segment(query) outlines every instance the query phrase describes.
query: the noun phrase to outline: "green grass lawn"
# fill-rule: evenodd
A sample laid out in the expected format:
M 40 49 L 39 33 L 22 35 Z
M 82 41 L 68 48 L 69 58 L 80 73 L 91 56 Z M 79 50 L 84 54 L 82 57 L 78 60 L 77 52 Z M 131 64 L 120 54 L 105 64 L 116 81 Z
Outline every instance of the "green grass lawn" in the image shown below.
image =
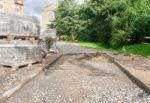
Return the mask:
M 80 45 L 85 47 L 97 49 L 107 50 L 112 51 L 112 50 L 122 52 L 129 54 L 142 55 L 140 56 L 149 57 L 150 59 L 150 44 L 138 44 L 134 45 L 126 46 L 122 48 L 115 49 L 111 48 L 108 48 L 101 44 L 102 43 L 98 43 L 84 42 L 79 42 Z
M 87 42 L 79 42 L 80 45 L 85 47 L 97 49 L 106 49 L 106 48 L 103 44 L 99 43 L 95 43 Z

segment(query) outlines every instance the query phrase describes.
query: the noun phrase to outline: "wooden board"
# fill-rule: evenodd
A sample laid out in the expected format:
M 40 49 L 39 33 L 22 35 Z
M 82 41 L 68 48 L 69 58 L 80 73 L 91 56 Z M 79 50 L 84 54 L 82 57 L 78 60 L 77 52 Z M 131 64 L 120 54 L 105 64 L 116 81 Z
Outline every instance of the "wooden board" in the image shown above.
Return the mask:
M 17 36 L 9 35 L 7 36 L 0 36 L 0 39 L 3 40 L 9 40 L 7 41 L 16 40 L 20 40 L 33 41 L 33 42 L 38 40 L 39 38 L 40 37 L 27 36 Z

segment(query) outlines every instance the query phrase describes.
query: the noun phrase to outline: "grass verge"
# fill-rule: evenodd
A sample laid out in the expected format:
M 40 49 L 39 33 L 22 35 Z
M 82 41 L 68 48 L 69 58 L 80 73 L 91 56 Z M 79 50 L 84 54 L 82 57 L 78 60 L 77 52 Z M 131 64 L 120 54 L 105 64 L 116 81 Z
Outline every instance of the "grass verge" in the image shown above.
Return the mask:
M 90 48 L 99 49 L 113 51 L 124 52 L 122 53 L 130 54 L 139 55 L 150 58 L 150 44 L 139 44 L 133 45 L 125 46 L 121 48 L 116 49 L 105 47 L 103 44 L 99 43 L 84 42 L 79 42 L 80 45 L 86 47 Z

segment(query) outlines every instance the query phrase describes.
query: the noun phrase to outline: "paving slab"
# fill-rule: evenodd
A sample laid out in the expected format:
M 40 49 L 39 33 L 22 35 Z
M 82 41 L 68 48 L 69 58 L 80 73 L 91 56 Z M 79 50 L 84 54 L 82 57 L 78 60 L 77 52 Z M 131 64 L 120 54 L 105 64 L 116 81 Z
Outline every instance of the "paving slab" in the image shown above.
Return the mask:
M 33 45 L 32 43 L 25 41 L 26 42 L 22 41 L 14 40 L 16 41 L 9 41 L 11 42 L 5 41 L 0 41 L 0 65 L 11 66 L 13 69 L 18 68 L 21 66 L 30 64 L 34 63 L 39 62 L 42 60 L 42 54 L 41 56 L 42 48 L 38 45 Z
M 40 35 L 40 22 L 38 18 L 34 16 L 26 14 L 21 14 L 5 13 L 0 13 L 0 36 L 9 36 L 7 35 L 12 36 L 28 36 L 39 37 Z

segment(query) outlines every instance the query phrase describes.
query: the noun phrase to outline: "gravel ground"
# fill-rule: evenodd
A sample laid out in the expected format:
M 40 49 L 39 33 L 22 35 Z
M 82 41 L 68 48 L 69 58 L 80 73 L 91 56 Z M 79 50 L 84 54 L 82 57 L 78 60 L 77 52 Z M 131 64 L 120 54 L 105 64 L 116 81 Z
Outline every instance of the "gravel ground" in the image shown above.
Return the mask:
M 31 67 L 27 67 L 21 68 L 16 71 L 12 71 L 12 69 L 8 67 L 9 68 L 5 67 L 1 67 L 0 69 L 4 71 L 2 73 L 1 71 L 0 78 L 0 94 L 1 94 L 10 89 L 11 89 L 16 86 L 23 80 L 28 76 L 32 74 L 38 70 L 40 66 L 41 65 L 35 65 Z
M 97 51 L 98 50 L 86 48 L 78 45 L 77 44 L 69 43 L 62 42 L 58 42 L 56 43 L 57 47 L 61 53 L 66 54 L 72 53 L 70 54 L 75 53 L 91 53 L 92 51 L 92 53 Z
M 1 73 L 0 71 L 0 95 L 9 90 L 17 86 L 18 85 L 29 76 L 35 73 L 40 70 L 43 66 L 44 65 L 50 61 L 49 57 L 50 59 L 51 57 L 51 61 L 56 55 L 57 56 L 57 54 L 55 55 L 54 54 L 52 55 L 48 55 L 46 59 L 43 59 L 43 63 L 41 65 L 40 63 L 32 65 L 33 66 L 28 66 L 17 69 L 19 70 L 13 71 L 10 67 L 6 67 L 2 66 L 0 68 Z
M 49 69 L 42 73 L 31 82 L 26 85 L 26 86 L 11 97 L 6 103 L 150 103 L 150 96 L 145 93 L 144 92 L 144 91 L 131 82 L 129 78 L 121 72 L 119 68 L 108 60 L 109 59 L 99 56 L 99 57 L 80 55 L 72 55 L 70 56 L 64 56 L 56 63 L 51 67 Z

